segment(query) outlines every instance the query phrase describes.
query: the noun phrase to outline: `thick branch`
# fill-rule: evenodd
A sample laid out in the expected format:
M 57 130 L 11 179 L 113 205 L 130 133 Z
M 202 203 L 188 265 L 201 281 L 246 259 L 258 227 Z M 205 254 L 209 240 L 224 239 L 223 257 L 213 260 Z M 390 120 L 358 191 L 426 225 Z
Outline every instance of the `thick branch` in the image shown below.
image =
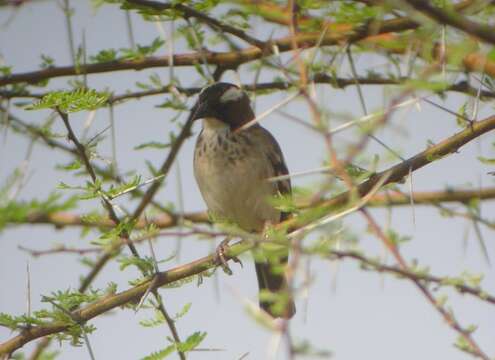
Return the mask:
M 105 228 L 110 228 L 115 227 L 115 223 L 111 220 L 107 218 L 103 218 L 99 220 L 89 219 L 85 219 L 84 216 L 77 215 L 66 212 L 58 212 L 49 214 L 37 212 L 28 215 L 26 219 L 26 223 L 35 224 L 50 224 L 60 228 L 68 226 L 83 226 Z M 179 215 L 175 216 L 171 214 L 163 214 L 152 218 L 138 221 L 135 226 L 136 229 L 142 229 L 148 225 L 152 224 L 160 228 L 170 228 L 178 225 Z M 197 223 L 207 223 L 209 222 L 207 214 L 204 212 L 199 212 L 195 213 L 191 213 L 183 214 L 180 218 L 186 221 Z
M 495 187 L 490 188 L 471 190 L 449 189 L 443 191 L 421 192 L 414 192 L 411 199 L 411 195 L 393 191 L 382 194 L 378 194 L 372 197 L 370 201 L 367 205 L 372 207 L 391 206 L 397 206 L 410 205 L 412 202 L 416 205 L 436 205 L 434 204 L 453 202 L 468 203 L 475 199 L 486 200 L 491 199 L 495 199 Z
M 204 61 L 211 65 L 220 65 L 227 68 L 235 68 L 242 64 L 270 55 L 270 53 L 264 52 L 257 47 L 250 47 L 239 51 L 221 52 L 199 52 L 159 57 L 146 57 L 142 59 L 130 60 L 118 60 L 93 64 L 73 66 L 53 67 L 37 71 L 8 75 L 0 78 L 0 86 L 22 82 L 35 83 L 51 78 L 84 74 L 93 74 L 113 71 L 134 70 L 140 70 L 155 67 L 171 66 L 169 59 L 173 58 L 173 66 L 189 66 L 200 64 Z M 299 33 L 294 40 L 302 47 L 325 46 L 359 41 L 369 37 L 374 38 L 379 34 L 404 31 L 417 28 L 417 24 L 406 18 L 397 20 L 393 19 L 382 22 L 379 27 L 364 26 L 355 28 L 349 25 L 340 25 L 335 30 L 332 26 L 325 32 L 323 38 L 321 33 L 317 32 L 309 33 Z M 272 41 L 272 47 L 276 46 L 279 52 L 287 52 L 292 50 L 292 37 L 288 36 Z
M 383 185 L 400 182 L 403 179 L 411 172 L 423 167 L 440 158 L 456 152 L 464 145 L 470 141 L 494 129 L 495 129 L 495 115 L 477 122 L 473 122 L 469 127 L 416 155 L 388 169 L 376 174 L 376 175 L 360 184 L 352 191 L 347 191 L 329 200 L 318 202 L 322 206 L 328 211 L 345 205 L 351 201 L 356 193 L 363 197 L 372 190 L 374 186 L 384 178 L 386 179 Z M 297 228 L 305 224 L 301 224 L 298 218 L 293 218 L 285 222 L 286 225 Z
M 57 212 L 51 213 L 33 212 L 24 219 L 19 219 L 10 224 L 46 224 L 61 228 L 68 226 L 82 226 L 104 228 L 110 228 L 115 226 L 114 222 L 107 218 L 103 218 L 98 220 L 90 219 L 86 219 L 82 216 L 66 212 Z M 442 191 L 422 192 L 413 192 L 413 201 L 415 205 L 428 205 L 453 202 L 467 203 L 475 199 L 486 200 L 490 200 L 495 199 L 495 188 L 486 188 L 473 190 L 450 189 Z M 193 213 L 177 214 L 170 213 L 160 215 L 153 218 L 142 219 L 136 223 L 135 228 L 140 229 L 152 224 L 158 228 L 169 228 L 177 226 L 179 218 L 192 223 L 209 223 L 207 212 L 191 212 Z M 384 194 L 377 194 L 371 198 L 367 205 L 372 207 L 395 206 L 406 206 L 411 204 L 411 199 L 409 195 L 394 191 L 390 191 Z M 309 204 L 300 202 L 298 205 L 300 209 L 308 208 Z
M 406 2 L 419 11 L 441 24 L 452 26 L 466 33 L 477 37 L 482 40 L 491 44 L 495 44 L 495 33 L 493 27 L 475 22 L 461 15 L 454 9 L 450 10 L 446 9 L 446 10 L 433 6 L 432 1 L 424 0 L 406 0 Z
M 152 281 L 159 287 L 199 274 L 217 265 L 215 259 L 217 255 L 210 255 L 185 265 L 163 272 L 156 274 L 156 278 L 148 280 L 147 282 L 117 294 L 109 296 L 74 312 L 73 315 L 82 321 L 88 321 L 95 317 L 108 311 L 132 302 L 137 303 L 144 294 Z M 452 286 L 462 293 L 467 293 L 480 298 L 491 303 L 495 303 L 495 297 L 485 293 L 481 289 L 475 288 L 462 284 L 449 283 L 447 279 L 430 275 L 416 273 L 397 268 L 397 267 L 384 265 L 368 259 L 354 252 L 332 251 L 329 257 L 340 258 L 349 258 L 357 260 L 380 271 L 394 273 L 409 279 L 413 279 L 445 285 Z M 8 341 L 0 345 L 0 354 L 5 354 L 10 353 L 19 348 L 31 340 L 66 330 L 68 326 L 62 323 L 53 323 L 46 325 L 33 327 L 24 331 L 20 334 Z M 242 241 L 229 248 L 227 259 L 230 259 L 252 248 L 253 244 L 246 241 Z

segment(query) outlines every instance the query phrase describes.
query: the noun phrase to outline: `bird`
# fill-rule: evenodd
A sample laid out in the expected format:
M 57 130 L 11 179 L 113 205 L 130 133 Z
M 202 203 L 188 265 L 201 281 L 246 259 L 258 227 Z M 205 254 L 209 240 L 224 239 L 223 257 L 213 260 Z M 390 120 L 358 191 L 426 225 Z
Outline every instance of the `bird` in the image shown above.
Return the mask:
M 288 174 L 288 170 L 280 147 L 273 135 L 254 120 L 255 116 L 247 93 L 234 84 L 223 82 L 216 82 L 202 89 L 195 104 L 191 110 L 192 121 L 202 119 L 202 129 L 196 140 L 193 164 L 195 177 L 200 191 L 210 213 L 214 219 L 221 219 L 235 224 L 245 231 L 253 233 L 262 233 L 268 224 L 276 224 L 288 218 L 289 214 L 275 208 L 269 201 L 274 195 L 291 196 L 291 183 Z M 275 318 L 291 318 L 295 313 L 294 301 L 289 293 L 286 274 L 280 271 L 281 266 L 286 270 L 289 253 L 287 246 L 275 261 L 262 256 L 255 256 L 255 267 L 260 293 L 264 291 L 275 294 L 286 294 L 282 306 L 277 308 L 266 297 L 260 296 L 259 307 Z M 281 180 L 269 181 L 271 177 L 281 177 Z

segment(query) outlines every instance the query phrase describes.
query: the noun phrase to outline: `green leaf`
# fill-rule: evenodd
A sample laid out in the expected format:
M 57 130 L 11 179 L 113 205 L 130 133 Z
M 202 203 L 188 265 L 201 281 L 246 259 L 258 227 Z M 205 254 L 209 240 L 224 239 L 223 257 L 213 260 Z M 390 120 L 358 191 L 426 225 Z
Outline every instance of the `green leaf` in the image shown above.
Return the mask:
M 101 246 L 109 250 L 116 242 L 120 242 L 121 241 L 120 237 L 123 232 L 130 234 L 132 231 L 137 221 L 130 221 L 126 220 L 122 221 L 115 227 L 109 230 L 104 232 L 100 235 L 98 239 L 91 241 L 91 244 Z M 90 223 L 93 218 L 94 220 L 94 215 L 89 215 L 91 216 L 85 217 L 83 221 Z M 98 217 L 96 220 L 100 219 Z
M 8 76 L 12 74 L 12 66 L 0 66 L 0 73 L 4 76 Z
M 167 357 L 175 351 L 175 345 L 170 345 L 164 349 L 153 353 L 141 359 L 144 360 L 159 360 L 163 359 Z
M 135 145 L 134 150 L 140 150 L 152 148 L 150 149 L 164 149 L 170 147 L 171 144 L 169 143 L 164 143 L 156 141 L 151 141 L 136 146 Z
M 56 350 L 52 351 L 49 351 L 45 350 L 38 356 L 38 360 L 53 360 L 57 358 L 60 353 L 61 352 Z
M 96 55 L 90 56 L 90 61 L 96 63 L 108 62 L 117 60 L 117 50 L 113 49 L 104 49 L 97 53 Z
M 456 347 L 460 350 L 465 352 L 471 354 L 475 353 L 475 351 L 471 345 L 466 339 L 466 338 L 462 336 L 458 336 L 454 345 Z
M 158 311 L 155 311 L 155 318 L 142 320 L 138 323 L 142 326 L 145 327 L 154 327 L 162 325 L 164 322 L 165 324 L 165 320 L 162 313 Z
M 21 315 L 19 316 L 14 316 L 4 313 L 0 313 L 0 326 L 6 327 L 12 330 L 24 329 L 31 326 L 36 325 L 42 325 L 46 322 L 36 316 L 36 311 L 34 316 Z
M 77 159 L 67 165 L 57 165 L 56 168 L 62 170 L 70 171 L 80 169 L 82 165 L 80 161 Z M 60 184 L 64 184 L 60 182 L 59 187 L 60 185 Z M 66 185 L 65 183 L 64 185 Z
M 113 199 L 117 197 L 133 190 L 140 184 L 141 180 L 141 176 L 137 175 L 136 175 L 129 181 L 124 183 L 117 186 L 112 185 L 109 189 L 105 191 L 105 194 L 111 199 Z
M 0 313 L 0 326 L 6 327 L 12 330 L 16 330 L 17 328 L 17 322 L 14 317 L 8 314 L 4 313 Z
M 42 200 L 34 199 L 28 202 L 9 201 L 8 198 L 3 197 L 3 191 L 0 191 L 0 230 L 7 224 L 12 223 L 21 223 L 25 222 L 27 218 L 33 214 L 42 214 L 46 216 L 56 212 L 74 209 L 77 203 L 77 198 L 73 197 L 63 200 L 60 193 L 51 193 L 46 199 Z
M 192 305 L 192 303 L 186 303 L 183 307 L 180 312 L 175 315 L 174 320 L 176 321 L 186 315 L 189 311 Z
M 402 244 L 411 240 L 411 237 L 409 236 L 404 236 L 399 234 L 395 231 L 391 229 L 390 229 L 386 231 L 386 234 L 390 241 L 394 244 L 398 246 Z
M 55 64 L 54 59 L 51 57 L 47 55 L 42 54 L 41 57 L 42 62 L 40 65 L 40 67 L 45 69 L 48 68 L 53 67 Z
M 118 261 L 120 264 L 120 270 L 123 270 L 130 266 L 134 266 L 138 268 L 141 272 L 146 273 L 152 273 L 154 270 L 154 259 L 150 257 L 145 256 L 147 257 L 138 258 L 134 256 L 131 256 L 127 257 L 121 257 Z
M 294 350 L 295 354 L 300 355 L 298 356 L 313 357 L 311 358 L 319 357 L 327 359 L 332 356 L 332 352 L 328 350 L 315 348 L 309 341 L 305 340 L 306 341 L 299 342 L 294 345 Z
M 158 108 L 169 108 L 174 110 L 183 111 L 188 109 L 187 105 L 182 101 L 180 99 L 173 97 L 175 98 L 165 100 L 162 104 L 155 106 Z
M 456 116 L 456 121 L 457 125 L 461 127 L 465 127 L 466 126 L 466 122 L 465 118 L 469 118 L 467 114 L 467 109 L 468 103 L 466 102 L 464 102 L 462 106 L 459 109 L 457 113 L 460 115 Z
M 446 90 L 450 85 L 450 83 L 446 82 L 435 82 L 424 80 L 416 79 L 413 79 L 409 80 L 405 83 L 406 87 L 411 87 L 417 90 L 426 90 L 434 92 L 442 92 Z
M 494 61 L 495 61 L 495 47 L 493 48 L 488 52 L 487 57 L 489 60 Z
M 206 332 L 200 332 L 198 331 L 189 336 L 185 341 L 178 344 L 178 350 L 182 352 L 188 352 L 194 349 L 203 341 L 207 334 Z
M 52 109 L 57 108 L 66 113 L 77 112 L 85 110 L 93 110 L 100 107 L 106 103 L 110 95 L 109 93 L 99 92 L 93 89 L 85 89 L 81 88 L 73 91 L 55 91 L 46 95 L 40 100 L 24 108 L 27 110 Z
M 480 162 L 487 165 L 495 165 L 495 158 L 488 158 L 480 156 L 477 157 Z
M 68 310 L 74 309 L 85 303 L 89 303 L 94 301 L 98 299 L 101 295 L 98 291 L 93 291 L 91 290 L 85 293 L 82 293 L 76 290 L 76 291 L 69 289 L 63 291 L 59 290 L 52 292 L 50 296 L 43 296 L 41 302 L 55 302 L 61 307 Z
M 165 42 L 161 38 L 157 37 L 153 41 L 150 45 L 141 45 L 137 44 L 135 48 L 124 48 L 120 49 L 121 58 L 125 60 L 138 60 L 143 58 L 147 56 L 152 56 Z

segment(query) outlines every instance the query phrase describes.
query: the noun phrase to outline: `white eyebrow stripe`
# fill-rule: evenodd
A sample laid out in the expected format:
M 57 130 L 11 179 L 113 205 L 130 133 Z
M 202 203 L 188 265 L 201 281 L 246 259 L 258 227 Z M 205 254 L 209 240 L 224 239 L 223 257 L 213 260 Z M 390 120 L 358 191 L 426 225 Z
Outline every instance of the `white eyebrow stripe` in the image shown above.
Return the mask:
M 220 98 L 220 102 L 223 103 L 229 102 L 231 101 L 235 101 L 241 98 L 242 98 L 243 94 L 242 90 L 236 87 L 232 87 L 225 91 L 224 93 Z

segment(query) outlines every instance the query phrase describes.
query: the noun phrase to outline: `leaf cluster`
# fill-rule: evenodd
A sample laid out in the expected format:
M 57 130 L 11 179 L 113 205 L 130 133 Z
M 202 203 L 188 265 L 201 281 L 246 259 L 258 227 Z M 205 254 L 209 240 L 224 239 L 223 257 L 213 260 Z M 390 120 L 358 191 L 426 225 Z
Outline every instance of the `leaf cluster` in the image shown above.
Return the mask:
M 103 92 L 99 92 L 93 89 L 80 88 L 73 91 L 57 91 L 51 92 L 46 95 L 40 100 L 24 108 L 27 110 L 57 109 L 65 113 L 70 113 L 88 110 L 94 110 L 100 107 L 106 103 L 109 97 L 109 93 Z
M 70 197 L 66 199 L 62 199 L 62 195 L 59 193 L 53 192 L 44 200 L 33 199 L 27 202 L 23 201 L 8 200 L 7 198 L 0 193 L 0 230 L 10 223 L 21 223 L 29 221 L 29 217 L 38 214 L 42 214 L 46 216 L 57 212 L 70 210 L 75 208 L 77 204 L 77 197 Z
M 179 351 L 183 353 L 186 353 L 191 351 L 198 347 L 205 338 L 208 333 L 199 331 L 192 334 L 184 341 L 178 344 L 174 343 L 172 338 L 167 338 L 172 344 L 161 350 L 154 352 L 141 360 L 159 360 L 163 359 L 167 357 L 176 351 Z

